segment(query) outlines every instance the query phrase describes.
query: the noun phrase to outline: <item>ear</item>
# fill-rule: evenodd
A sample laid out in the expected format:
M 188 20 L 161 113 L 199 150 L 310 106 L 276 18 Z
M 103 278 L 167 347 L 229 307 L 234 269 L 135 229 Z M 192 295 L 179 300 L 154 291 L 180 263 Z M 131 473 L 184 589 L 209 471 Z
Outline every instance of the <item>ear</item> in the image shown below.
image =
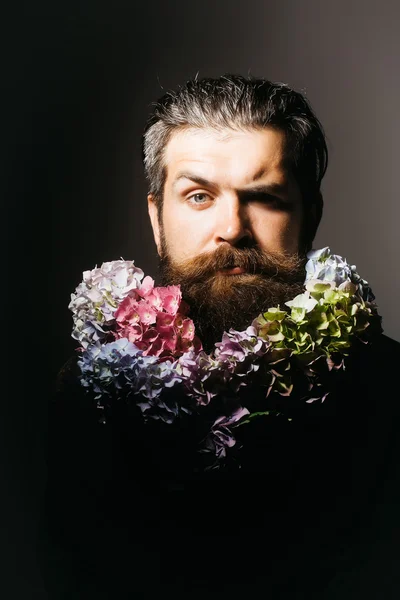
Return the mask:
M 150 219 L 153 232 L 154 239 L 156 244 L 158 254 L 161 255 L 160 229 L 158 211 L 158 207 L 153 195 L 149 194 L 147 197 L 148 205 L 148 211 Z

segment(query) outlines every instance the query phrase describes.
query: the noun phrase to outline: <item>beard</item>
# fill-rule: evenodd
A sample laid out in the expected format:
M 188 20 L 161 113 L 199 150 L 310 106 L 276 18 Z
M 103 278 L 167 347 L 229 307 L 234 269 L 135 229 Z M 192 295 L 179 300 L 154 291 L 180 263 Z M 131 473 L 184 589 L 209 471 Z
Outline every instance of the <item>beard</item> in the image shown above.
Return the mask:
M 161 256 L 159 260 L 159 268 L 162 285 L 180 285 L 184 301 L 189 304 L 189 315 L 196 327 L 196 334 L 200 337 L 204 349 L 209 353 L 216 342 L 220 340 L 224 332 L 232 328 L 240 331 L 246 329 L 258 315 L 272 307 L 284 309 L 283 304 L 304 291 L 305 267 L 306 257 L 296 254 L 266 252 L 255 246 L 240 247 L 223 244 L 211 253 L 203 253 L 191 259 L 179 262 L 173 260 L 168 250 L 165 238 L 162 238 Z M 246 272 L 238 274 L 229 274 L 223 271 L 238 266 Z

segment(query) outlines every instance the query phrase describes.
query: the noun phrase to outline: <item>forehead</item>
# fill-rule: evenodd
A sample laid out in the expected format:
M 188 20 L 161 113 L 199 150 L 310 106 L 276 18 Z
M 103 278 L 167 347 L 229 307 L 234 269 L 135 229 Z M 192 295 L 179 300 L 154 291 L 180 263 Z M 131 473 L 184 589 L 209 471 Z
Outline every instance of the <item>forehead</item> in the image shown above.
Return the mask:
M 270 128 L 243 130 L 202 128 L 203 129 L 187 128 L 176 132 L 171 137 L 165 149 L 164 156 L 164 165 L 166 169 L 167 181 L 171 183 L 184 170 L 188 168 L 223 184 L 226 180 L 233 184 L 243 185 L 263 175 L 271 175 L 277 180 L 285 178 L 288 173 L 287 164 L 285 157 L 285 136 L 282 131 Z

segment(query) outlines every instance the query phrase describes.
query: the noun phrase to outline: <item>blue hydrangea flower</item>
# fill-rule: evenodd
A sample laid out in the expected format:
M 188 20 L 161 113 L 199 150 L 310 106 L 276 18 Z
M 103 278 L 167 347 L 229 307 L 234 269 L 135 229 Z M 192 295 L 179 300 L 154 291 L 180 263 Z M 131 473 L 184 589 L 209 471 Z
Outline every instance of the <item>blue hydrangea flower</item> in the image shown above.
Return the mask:
M 349 265 L 345 259 L 338 255 L 332 254 L 329 247 L 327 247 L 317 250 L 311 250 L 307 255 L 308 261 L 305 266 L 306 274 L 305 283 L 311 280 L 316 280 L 333 282 L 338 287 L 348 281 L 356 284 L 359 296 L 366 302 L 372 302 L 376 299 L 367 281 L 361 278 L 356 269 L 356 265 Z
M 142 352 L 132 343 L 125 338 L 122 338 L 116 341 L 104 344 L 100 346 L 94 345 L 90 346 L 84 350 L 78 363 L 82 374 L 81 379 L 81 384 L 85 387 L 91 387 L 96 394 L 96 398 L 100 398 L 102 394 L 109 396 L 113 392 L 123 388 L 130 376 L 138 357 Z

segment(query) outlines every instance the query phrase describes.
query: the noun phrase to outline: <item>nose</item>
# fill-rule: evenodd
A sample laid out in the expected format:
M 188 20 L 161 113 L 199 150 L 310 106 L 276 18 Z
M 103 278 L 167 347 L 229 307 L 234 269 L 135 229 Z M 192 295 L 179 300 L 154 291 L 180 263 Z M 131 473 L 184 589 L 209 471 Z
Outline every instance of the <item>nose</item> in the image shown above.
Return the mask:
M 215 240 L 217 244 L 224 242 L 234 245 L 238 245 L 243 242 L 252 240 L 252 235 L 248 220 L 246 208 L 237 197 L 220 198 L 216 211 Z

